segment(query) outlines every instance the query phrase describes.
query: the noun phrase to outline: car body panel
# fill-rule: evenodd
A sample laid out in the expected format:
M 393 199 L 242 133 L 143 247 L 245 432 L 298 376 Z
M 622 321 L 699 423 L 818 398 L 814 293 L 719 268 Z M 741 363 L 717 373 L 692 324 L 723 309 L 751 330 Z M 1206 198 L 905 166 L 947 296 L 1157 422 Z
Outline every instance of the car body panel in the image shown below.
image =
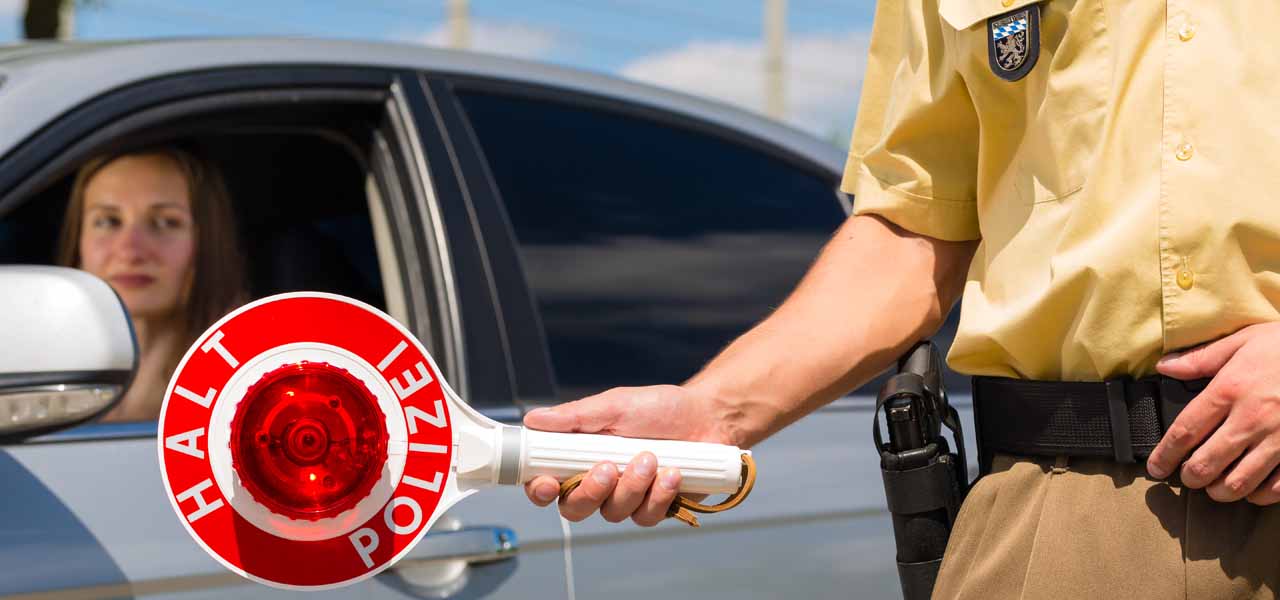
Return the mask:
M 8 449 L 0 449 L 0 480 L 5 482 L 4 496 L 0 500 L 0 564 L 6 576 L 0 578 L 0 596 L 45 589 L 49 581 L 62 580 L 70 587 L 119 584 L 127 581 L 127 577 L 113 556 L 102 544 L 81 517 L 70 510 L 56 490 L 48 485 Z
M 30 443 L 0 449 L 0 477 L 14 486 L 2 504 L 11 506 L 0 525 L 0 564 L 21 576 L 0 578 L 0 594 L 78 589 L 90 596 L 144 592 L 153 595 L 244 587 L 236 593 L 262 597 L 295 594 L 246 581 L 222 566 L 195 544 L 172 511 L 155 458 L 155 437 Z M 472 567 L 467 576 L 469 587 L 495 589 L 507 581 L 514 583 L 510 597 L 521 597 L 516 589 L 558 596 L 566 589 L 561 527 L 555 516 L 532 506 L 518 489 L 490 490 L 455 506 L 440 521 L 471 526 L 490 524 L 506 526 L 519 533 L 519 551 L 512 559 Z M 396 571 L 425 558 L 421 544 L 392 569 L 353 587 L 332 591 L 340 596 L 356 593 L 363 597 L 400 598 L 424 595 L 405 582 Z M 465 597 L 466 585 L 451 597 Z

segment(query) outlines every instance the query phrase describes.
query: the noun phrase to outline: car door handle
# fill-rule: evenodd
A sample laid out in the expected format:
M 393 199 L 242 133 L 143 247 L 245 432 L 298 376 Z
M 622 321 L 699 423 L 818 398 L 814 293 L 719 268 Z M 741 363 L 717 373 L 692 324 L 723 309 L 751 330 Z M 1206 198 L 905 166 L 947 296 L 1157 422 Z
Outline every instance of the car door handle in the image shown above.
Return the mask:
M 516 533 L 509 528 L 497 526 L 478 526 L 428 533 L 418 544 L 397 566 L 432 561 L 461 561 L 469 563 L 482 563 L 512 558 L 518 552 L 518 543 Z

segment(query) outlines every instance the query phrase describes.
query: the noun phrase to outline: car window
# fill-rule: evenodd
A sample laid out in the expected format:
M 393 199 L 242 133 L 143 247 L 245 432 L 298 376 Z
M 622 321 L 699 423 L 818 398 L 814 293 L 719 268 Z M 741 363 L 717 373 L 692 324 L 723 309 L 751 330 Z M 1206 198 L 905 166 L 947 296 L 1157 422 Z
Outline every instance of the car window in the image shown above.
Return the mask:
M 517 239 L 520 256 L 539 309 L 561 399 L 572 399 L 614 386 L 682 382 L 722 348 L 781 303 L 844 217 L 834 190 L 834 180 L 794 166 L 762 150 L 709 133 L 616 112 L 492 93 L 462 92 L 461 98 L 493 173 Z
M 210 234 L 207 228 L 200 244 L 213 244 L 195 255 L 183 272 L 192 278 L 190 291 L 180 310 L 198 332 L 243 302 L 286 291 L 323 291 L 353 297 L 386 310 L 386 301 L 371 221 L 365 163 L 355 147 L 337 142 L 335 137 L 285 130 L 209 130 L 137 147 L 147 153 L 124 152 L 124 160 L 182 150 L 174 156 L 198 157 L 203 182 L 213 178 L 208 171 L 219 170 L 225 193 L 212 197 L 229 205 L 228 215 L 217 222 L 234 227 L 234 235 Z M 97 157 L 0 217 L 0 264 L 69 264 L 59 246 L 70 203 L 78 173 L 86 173 Z M 146 240 L 135 243 L 136 260 L 113 255 L 102 273 L 88 263 L 97 255 L 82 242 L 73 263 L 108 280 L 128 307 L 136 324 L 156 294 L 150 290 L 164 280 L 165 248 Z M 158 414 L 159 401 L 177 360 L 156 361 L 157 368 L 149 368 L 146 347 L 126 403 L 134 393 L 154 396 L 157 402 L 147 402 L 143 411 L 107 414 L 107 420 L 125 421 L 153 420 Z M 79 240 L 87 240 L 93 228 L 119 227 L 121 210 L 133 210 L 129 202 L 115 201 L 114 216 L 98 218 L 81 209 Z M 113 158 L 102 169 L 84 177 L 89 181 L 100 181 L 115 175 L 131 189 L 147 172 L 119 167 L 121 158 Z M 197 299 L 208 296 L 212 287 L 235 286 L 241 293 L 225 295 L 223 305 L 201 312 Z M 231 274 L 212 280 L 197 274 L 197 266 L 206 273 L 222 270 Z M 148 221 L 146 228 L 159 231 L 150 237 L 161 241 L 166 234 Z M 201 256 L 206 250 L 219 265 L 211 269 Z M 173 355 L 180 358 L 187 345 L 179 344 Z M 131 259 L 136 266 L 120 267 Z

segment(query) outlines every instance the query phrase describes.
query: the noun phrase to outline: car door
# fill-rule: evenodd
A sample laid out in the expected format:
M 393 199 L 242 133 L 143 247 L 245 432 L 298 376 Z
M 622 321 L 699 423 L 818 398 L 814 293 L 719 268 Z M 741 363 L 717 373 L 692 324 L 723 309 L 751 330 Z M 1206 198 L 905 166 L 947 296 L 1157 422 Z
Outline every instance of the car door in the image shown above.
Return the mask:
M 57 223 L 33 227 L 59 213 L 45 205 L 62 201 L 56 187 L 81 160 L 130 136 L 172 135 L 187 124 L 240 126 L 236 111 L 268 110 L 274 101 L 303 118 L 322 118 L 358 104 L 369 121 L 356 120 L 363 155 L 355 158 L 366 170 L 363 222 L 310 223 L 356 266 L 353 277 L 360 278 L 359 264 L 372 264 L 384 307 L 419 336 L 463 397 L 483 399 L 482 411 L 502 421 L 516 419 L 504 350 L 493 328 L 496 304 L 489 290 L 464 198 L 458 192 L 455 164 L 423 150 L 441 144 L 428 118 L 427 96 L 416 76 L 389 69 L 265 67 L 197 72 L 143 82 L 101 96 L 50 124 L 15 149 L 0 149 L 0 248 L 5 262 L 40 260 L 29 232 Z M 290 593 L 246 581 L 212 560 L 187 534 L 175 516 L 161 482 L 156 457 L 156 423 L 152 422 L 89 424 L 0 449 L 0 546 L 0 594 L 55 592 L 87 597 L 133 595 L 189 597 L 274 596 Z M 390 570 L 348 588 L 320 592 L 331 596 L 465 598 L 561 597 L 567 592 L 561 527 L 553 512 L 533 510 L 516 490 L 480 493 L 447 513 L 409 555 Z M 305 221 L 308 197 L 273 200 L 296 203 L 293 214 Z M 279 229 L 277 224 L 257 232 L 269 249 Z M 290 285 L 267 277 L 264 286 L 288 290 Z M 366 232 L 367 238 L 350 238 L 353 230 Z M 307 117 L 308 101 L 319 108 Z M 303 250 L 317 248 L 304 239 Z
M 488 175 L 496 222 L 485 241 L 494 263 L 506 259 L 528 285 L 502 288 L 504 322 L 525 344 L 518 369 L 534 382 L 519 392 L 528 405 L 571 400 L 614 386 L 678 383 L 693 375 L 717 351 L 781 303 L 846 214 L 847 202 L 836 190 L 838 173 L 762 140 L 687 117 L 601 97 L 459 78 L 448 84 L 468 124 Z M 870 597 L 893 594 L 897 585 L 890 526 L 885 514 L 865 403 L 848 399 L 803 419 L 754 449 L 761 475 L 750 499 L 736 510 L 705 518 L 701 530 L 670 522 L 650 530 L 606 523 L 597 516 L 571 526 L 575 590 L 584 597 L 651 598 L 655 593 L 706 598 L 773 598 L 797 593 L 830 598 L 858 588 Z

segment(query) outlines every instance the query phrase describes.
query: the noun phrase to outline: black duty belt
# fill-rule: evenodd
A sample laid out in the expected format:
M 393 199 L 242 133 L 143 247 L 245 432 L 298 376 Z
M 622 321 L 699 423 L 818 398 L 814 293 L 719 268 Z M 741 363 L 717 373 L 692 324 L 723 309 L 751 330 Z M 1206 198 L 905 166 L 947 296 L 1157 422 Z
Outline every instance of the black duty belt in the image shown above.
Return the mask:
M 1183 381 L 1161 376 L 1122 378 L 1099 382 L 1038 381 L 992 377 L 974 377 L 973 384 L 975 422 L 982 473 L 989 472 L 991 456 L 998 453 L 1038 456 L 1078 456 L 1114 458 L 1117 462 L 1131 463 L 1150 454 L 1179 413 L 1207 384 L 1209 379 Z

